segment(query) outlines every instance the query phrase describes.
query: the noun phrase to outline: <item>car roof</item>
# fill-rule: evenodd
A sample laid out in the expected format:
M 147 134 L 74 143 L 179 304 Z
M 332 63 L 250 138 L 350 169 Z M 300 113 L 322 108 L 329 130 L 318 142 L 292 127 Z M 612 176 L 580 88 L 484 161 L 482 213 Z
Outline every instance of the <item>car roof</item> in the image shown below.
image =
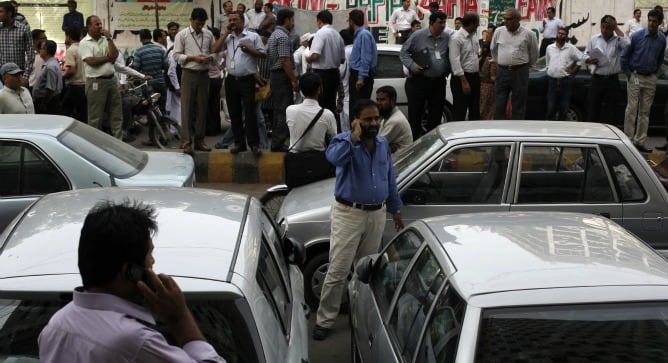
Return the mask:
M 606 218 L 588 214 L 552 212 L 511 212 L 507 213 L 479 213 L 442 216 L 423 220 L 444 248 L 455 269 L 451 279 L 461 294 L 467 299 L 475 295 L 506 291 L 576 287 L 656 285 L 668 286 L 668 262 L 646 244 L 622 227 Z
M 77 259 L 78 242 L 83 221 L 91 207 L 101 200 L 121 201 L 125 199 L 142 201 L 155 207 L 157 214 L 158 231 L 153 237 L 155 265 L 154 270 L 176 276 L 201 278 L 210 280 L 227 281 L 229 273 L 240 238 L 241 228 L 246 219 L 249 196 L 217 190 L 186 188 L 100 188 L 63 192 L 44 196 L 27 210 L 13 230 L 5 232 L 8 236 L 0 254 L 0 278 L 54 274 L 78 274 Z
M 592 138 L 621 139 L 616 131 L 609 125 L 600 123 L 578 122 L 554 121 L 539 121 L 499 120 L 497 121 L 471 121 L 451 122 L 440 125 L 438 131 L 443 139 L 450 140 L 466 138 L 489 137 L 539 137 L 562 138 Z
M 0 130 L 3 134 L 12 133 L 41 133 L 50 135 L 56 137 L 77 120 L 69 117 L 53 115 L 33 114 L 5 114 L 0 116 Z

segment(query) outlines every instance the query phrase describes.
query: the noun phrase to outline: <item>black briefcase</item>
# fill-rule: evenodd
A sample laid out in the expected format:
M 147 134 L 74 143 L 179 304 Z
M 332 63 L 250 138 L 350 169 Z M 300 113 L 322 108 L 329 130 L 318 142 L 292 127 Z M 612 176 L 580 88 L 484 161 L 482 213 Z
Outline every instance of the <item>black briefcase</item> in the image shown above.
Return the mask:
M 322 180 L 334 176 L 335 169 L 326 158 L 325 151 L 306 151 L 302 152 L 296 153 L 287 152 L 284 159 L 285 177 L 285 182 L 289 189 Z

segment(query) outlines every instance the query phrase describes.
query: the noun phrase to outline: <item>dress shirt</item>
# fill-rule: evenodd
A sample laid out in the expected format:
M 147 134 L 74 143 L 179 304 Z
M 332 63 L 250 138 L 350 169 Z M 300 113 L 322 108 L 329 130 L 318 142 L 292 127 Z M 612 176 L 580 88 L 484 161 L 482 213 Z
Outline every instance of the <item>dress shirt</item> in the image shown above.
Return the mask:
M 60 65 L 58 61 L 55 57 L 50 57 L 45 63 L 33 90 L 33 98 L 36 99 L 42 98 L 46 96 L 47 90 L 51 90 L 55 96 L 62 92 L 63 84 L 62 73 Z
M 289 152 L 300 152 L 312 150 L 316 150 L 321 151 L 327 149 L 326 138 L 332 139 L 336 134 L 337 128 L 336 119 L 333 113 L 329 110 L 325 108 L 319 119 L 304 137 L 295 145 L 310 123 L 322 107 L 319 104 L 317 100 L 306 98 L 301 104 L 292 105 L 287 107 L 286 112 L 286 120 L 290 135 L 290 145 L 294 146 Z
M 111 294 L 85 292 L 77 288 L 73 294 L 73 301 L 55 313 L 40 334 L 38 340 L 40 361 L 45 362 L 170 362 L 225 362 L 206 341 L 196 340 L 187 343 L 181 348 L 169 345 L 164 336 L 154 328 L 156 322 L 150 312 L 143 307 Z
M 395 106 L 389 118 L 382 120 L 379 132 L 381 136 L 385 137 L 389 144 L 397 143 L 398 148 L 395 153 L 409 146 L 413 143 L 412 133 L 410 125 L 406 117 L 399 108 Z
M 28 79 L 29 81 L 29 86 L 30 88 L 34 87 L 35 84 L 42 70 L 42 66 L 44 65 L 44 61 L 39 55 L 36 51 L 35 54 L 35 59 L 33 65 L 33 71 L 30 75 Z
M 389 145 L 386 139 L 378 134 L 375 139 L 375 147 L 373 155 L 369 153 L 361 136 L 354 145 L 350 139 L 351 131 L 346 131 L 334 137 L 326 151 L 326 156 L 329 162 L 336 166 L 335 196 L 357 203 L 368 204 L 378 204 L 387 203 L 387 212 L 393 214 L 399 211 L 402 206 L 396 183 L 396 178 Z
M 547 76 L 554 78 L 561 78 L 571 75 L 565 70 L 575 63 L 578 63 L 584 60 L 584 55 L 573 45 L 567 42 L 561 48 L 557 47 L 556 43 L 550 44 L 546 49 L 546 54 Z
M 317 61 L 312 62 L 312 69 L 328 70 L 329 69 L 338 69 L 339 65 L 345 60 L 344 50 L 345 46 L 342 37 L 331 25 L 327 24 L 323 26 L 315 33 L 310 50 L 312 54 L 319 54 L 320 56 Z
M 294 61 L 292 55 L 292 44 L 289 37 L 289 31 L 282 26 L 277 26 L 269 38 L 267 44 L 267 55 L 269 59 L 270 70 L 283 70 L 282 58 L 289 58 L 293 69 L 294 69 Z
M 85 77 L 83 61 L 79 55 L 79 43 L 77 42 L 70 45 L 67 49 L 65 54 L 64 61 L 66 67 L 75 67 L 76 70 L 74 75 L 64 80 L 66 85 L 85 85 Z
M 100 36 L 98 40 L 93 39 L 90 35 L 86 35 L 79 44 L 79 54 L 84 62 L 84 66 L 86 77 L 90 78 L 94 78 L 102 76 L 114 75 L 114 65 L 109 62 L 105 62 L 104 64 L 96 66 L 92 66 L 85 62 L 85 59 L 92 57 L 98 57 L 107 56 L 109 52 L 108 40 L 104 36 Z
M 164 68 L 168 63 L 165 49 L 160 45 L 151 42 L 147 42 L 135 50 L 134 57 L 132 64 L 132 67 L 147 75 L 150 75 L 155 81 L 164 82 Z
M 538 46 L 535 34 L 529 30 L 521 26 L 514 32 L 510 32 L 505 26 L 501 26 L 494 33 L 490 44 L 493 61 L 500 66 L 513 66 L 525 64 L 533 65 L 536 61 L 538 57 Z
M 431 32 L 429 28 L 418 30 L 411 35 L 402 46 L 400 53 L 400 58 L 402 62 L 411 72 L 416 64 L 412 57 L 413 54 L 427 50 L 429 54 L 430 62 L 430 66 L 424 70 L 423 75 L 427 77 L 438 77 L 447 76 L 450 71 L 450 65 L 448 52 L 450 36 L 444 32 L 435 37 Z
M 389 22 L 389 26 L 392 33 L 395 33 L 403 30 L 407 30 L 411 28 L 412 21 L 417 20 L 419 21 L 417 14 L 414 10 L 410 9 L 406 10 L 402 7 L 395 10 L 392 14 Z
M 478 57 L 479 51 L 479 44 L 475 36 L 475 33 L 470 33 L 462 27 L 461 29 L 454 34 L 450 40 L 449 47 L 449 58 L 453 75 L 459 77 L 464 75 L 464 73 L 477 73 L 479 70 L 479 61 Z
M 0 22 L 0 65 L 11 62 L 17 64 L 24 72 L 23 77 L 28 78 L 33 71 L 33 66 L 35 58 L 35 52 L 33 48 L 32 36 L 28 25 L 15 20 L 13 27 L 9 28 L 5 27 L 4 23 Z
M 254 10 L 256 9 L 252 9 L 247 12 L 246 12 L 248 19 L 247 27 L 252 30 L 256 30 L 259 29 L 260 25 L 264 19 L 265 19 L 266 15 L 262 10 L 258 13 Z
M 622 70 L 626 73 L 637 72 L 644 75 L 653 74 L 657 73 L 660 69 L 663 62 L 664 52 L 666 48 L 666 39 L 664 33 L 658 32 L 654 35 L 650 35 L 648 28 L 641 31 L 636 32 L 631 35 L 631 45 L 622 53 L 621 60 Z
M 229 15 L 225 13 L 221 13 L 218 21 L 219 26 L 218 28 L 222 31 L 223 33 L 229 23 Z
M 235 76 L 245 76 L 257 73 L 257 58 L 251 55 L 246 53 L 239 48 L 240 43 L 247 44 L 252 46 L 261 53 L 266 53 L 265 47 L 259 35 L 244 28 L 238 35 L 231 31 L 223 43 L 227 50 L 226 63 L 226 67 L 228 74 Z M 232 67 L 232 61 L 234 61 L 234 67 Z
M 590 67 L 591 73 L 593 74 L 606 76 L 619 73 L 621 70 L 621 66 L 620 57 L 623 50 L 630 45 L 630 38 L 626 36 L 619 37 L 615 34 L 608 40 L 606 41 L 602 34 L 597 34 L 591 38 L 587 45 L 585 52 L 585 55 L 589 56 L 593 49 L 597 49 L 605 55 L 608 59 L 607 63 L 599 59 L 599 64 Z
M 185 62 L 188 56 L 201 54 L 206 56 L 211 53 L 211 49 L 215 41 L 212 32 L 205 28 L 204 27 L 198 35 L 192 27 L 191 25 L 177 33 L 174 43 L 174 56 L 176 61 L 185 69 L 197 71 L 208 71 L 209 65 L 191 61 Z
M 431 15 L 431 11 L 429 9 L 425 9 L 418 5 L 417 7 L 416 5 L 416 12 L 422 14 L 421 27 L 426 29 L 429 25 L 429 19 Z
M 31 95 L 27 88 L 23 87 L 20 87 L 19 91 L 15 91 L 7 87 L 3 87 L 0 91 L 0 114 L 34 114 L 35 112 L 34 106 Z
M 557 35 L 559 28 L 565 27 L 561 19 L 555 17 L 551 19 L 547 18 L 544 19 L 545 25 L 542 21 L 539 30 L 545 39 L 555 39 Z
M 378 62 L 377 47 L 373 36 L 366 27 L 362 26 L 355 31 L 352 51 L 348 62 L 351 69 L 358 71 L 358 79 L 362 80 L 369 77 L 370 72 L 374 72 Z
M 624 27 L 624 32 L 626 36 L 629 36 L 636 31 L 639 30 L 643 29 L 643 25 L 641 21 L 639 21 L 634 18 L 633 18 L 629 20 L 628 20 Z
M 79 12 L 75 11 L 66 13 L 63 17 L 63 21 L 61 29 L 64 32 L 72 26 L 78 26 L 82 30 L 84 26 L 83 14 Z

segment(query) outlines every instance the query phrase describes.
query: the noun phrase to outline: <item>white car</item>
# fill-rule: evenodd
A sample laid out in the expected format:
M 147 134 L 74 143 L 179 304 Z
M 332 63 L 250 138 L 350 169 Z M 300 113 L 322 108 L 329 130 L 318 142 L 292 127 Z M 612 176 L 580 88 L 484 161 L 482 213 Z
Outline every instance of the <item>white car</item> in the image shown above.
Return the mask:
M 90 208 L 100 200 L 122 201 L 126 199 L 142 201 L 156 208 L 158 231 L 153 237 L 155 265 L 153 270 L 173 276 L 184 293 L 194 317 L 206 338 L 227 362 L 308 362 L 308 341 L 306 315 L 309 311 L 303 300 L 303 277 L 296 265 L 304 257 L 303 248 L 299 243 L 283 237 L 258 200 L 245 195 L 215 190 L 183 188 L 99 188 L 50 194 L 33 204 L 0 235 L 0 362 L 31 362 L 38 357 L 37 337 L 52 315 L 71 300 L 73 289 L 82 284 L 77 265 L 78 245 L 81 227 Z M 164 324 L 158 322 L 157 329 L 167 334 Z M 173 343 L 173 338 L 165 334 L 168 341 Z

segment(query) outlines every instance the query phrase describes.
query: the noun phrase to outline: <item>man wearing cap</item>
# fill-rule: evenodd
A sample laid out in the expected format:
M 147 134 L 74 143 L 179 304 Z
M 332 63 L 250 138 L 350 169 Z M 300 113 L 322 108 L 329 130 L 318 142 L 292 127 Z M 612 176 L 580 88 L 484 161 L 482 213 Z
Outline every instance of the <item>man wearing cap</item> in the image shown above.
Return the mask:
M 23 74 L 23 70 L 15 63 L 5 63 L 0 69 L 0 76 L 4 85 L 0 92 L 0 114 L 34 114 L 35 111 L 31 95 L 27 88 L 21 86 L 21 78 Z

